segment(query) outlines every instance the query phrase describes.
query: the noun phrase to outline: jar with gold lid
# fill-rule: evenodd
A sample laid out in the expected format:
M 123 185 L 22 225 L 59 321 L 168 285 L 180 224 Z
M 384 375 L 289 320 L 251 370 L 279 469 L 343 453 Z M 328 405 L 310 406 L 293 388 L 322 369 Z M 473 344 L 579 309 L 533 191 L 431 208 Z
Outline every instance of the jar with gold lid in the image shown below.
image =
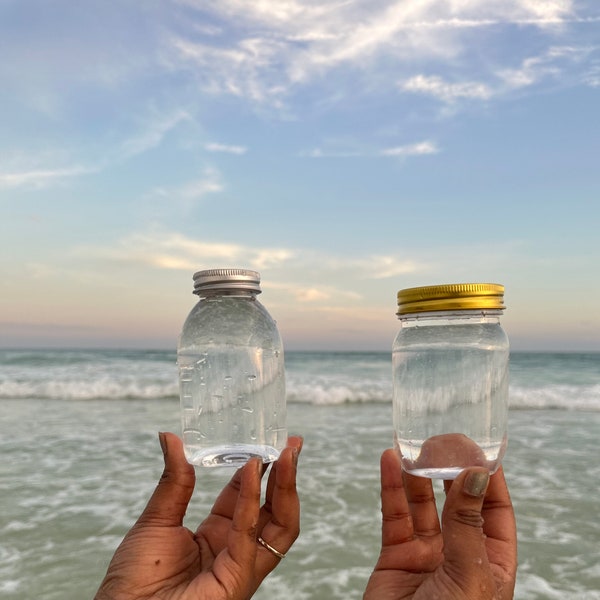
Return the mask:
M 403 469 L 412 474 L 430 478 L 453 479 L 465 468 L 471 466 L 484 466 L 494 473 L 500 465 L 507 443 L 509 341 L 500 323 L 504 307 L 504 287 L 498 284 L 470 283 L 429 286 L 400 290 L 397 295 L 400 330 L 393 344 L 393 418 L 395 443 L 401 455 Z

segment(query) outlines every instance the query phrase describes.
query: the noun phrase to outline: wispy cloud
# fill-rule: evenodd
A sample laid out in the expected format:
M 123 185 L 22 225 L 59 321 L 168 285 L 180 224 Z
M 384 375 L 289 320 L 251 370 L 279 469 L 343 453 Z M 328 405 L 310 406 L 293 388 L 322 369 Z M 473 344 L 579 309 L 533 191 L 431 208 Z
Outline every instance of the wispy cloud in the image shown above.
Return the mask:
M 310 310 L 323 310 L 334 314 L 345 315 L 348 306 L 356 306 L 367 301 L 383 283 L 391 279 L 426 270 L 430 267 L 423 262 L 389 255 L 343 256 L 302 248 L 242 244 L 234 242 L 219 242 L 200 236 L 193 238 L 176 231 L 152 230 L 132 234 L 107 247 L 79 247 L 73 254 L 87 262 L 92 258 L 96 261 L 107 261 L 114 267 L 116 262 L 123 268 L 133 268 L 140 278 L 148 270 L 185 271 L 188 277 L 198 269 L 220 267 L 238 267 L 253 268 L 260 271 L 265 290 L 269 288 L 269 304 L 280 306 L 280 310 L 296 312 L 306 306 Z
M 49 169 L 35 169 L 20 171 L 0 173 L 0 188 L 10 188 L 29 187 L 37 189 L 44 188 L 61 182 L 65 180 L 92 173 L 99 169 L 89 167 L 79 166 L 68 167 Z
M 425 94 L 432 96 L 444 102 L 451 103 L 459 99 L 473 99 L 484 100 L 490 98 L 493 93 L 489 86 L 484 83 L 470 81 L 453 83 L 445 81 L 440 76 L 426 76 L 421 74 L 414 76 L 403 82 L 399 82 L 399 86 L 402 91 Z
M 303 301 L 312 302 L 329 299 L 339 293 L 330 283 L 336 279 L 344 279 L 342 273 L 347 272 L 349 280 L 378 280 L 416 272 L 428 268 L 423 262 L 389 255 L 373 255 L 352 257 L 285 247 L 252 246 L 229 242 L 215 242 L 209 239 L 193 238 L 174 231 L 153 230 L 133 233 L 109 247 L 81 247 L 76 252 L 87 257 L 91 255 L 113 261 L 136 264 L 159 269 L 171 269 L 192 271 L 200 268 L 245 266 L 276 275 L 273 286 L 287 291 Z M 343 292 L 340 297 L 356 300 L 361 296 L 355 292 Z
M 377 150 L 350 150 L 314 148 L 309 151 L 301 153 L 301 156 L 311 158 L 348 158 L 383 157 L 394 157 L 403 158 L 436 154 L 441 151 L 435 142 L 428 140 L 424 141 Z
M 573 0 L 534 2 L 530 0 L 511 0 L 500 3 L 490 3 L 483 0 L 465 0 L 459 3 L 429 0 L 413 3 L 397 0 L 377 2 L 340 2 L 321 4 L 311 4 L 297 0 L 260 0 L 256 2 L 225 0 L 209 4 L 202 0 L 179 0 L 179 4 L 196 8 L 200 15 L 209 15 L 221 24 L 222 29 L 200 37 L 196 31 L 175 34 L 169 39 L 170 49 L 169 58 L 172 68 L 187 68 L 195 73 L 205 90 L 215 93 L 231 94 L 261 103 L 281 104 L 296 86 L 323 80 L 323 76 L 342 67 L 348 67 L 362 72 L 365 77 L 388 66 L 407 75 L 404 80 L 408 91 L 427 92 L 447 102 L 462 98 L 487 99 L 493 94 L 488 84 L 476 81 L 443 81 L 435 76 L 409 75 L 415 64 L 433 60 L 448 66 L 458 57 L 469 57 L 472 31 L 484 28 L 496 30 L 501 27 L 535 28 L 550 40 L 559 35 L 560 27 L 586 20 L 576 15 Z
M 314 158 L 351 158 L 364 157 L 366 153 L 354 150 L 343 150 L 339 149 L 335 150 L 325 149 L 318 147 L 299 154 L 303 157 Z
M 599 47 L 553 46 L 538 55 L 524 58 L 518 67 L 497 70 L 496 75 L 500 82 L 500 91 L 509 91 L 534 85 L 546 79 L 557 81 L 567 77 L 572 77 L 574 67 L 585 62 L 587 58 L 599 52 Z
M 219 143 L 213 142 L 205 144 L 205 149 L 210 152 L 221 153 L 225 153 L 237 155 L 242 155 L 246 153 L 248 149 L 244 146 L 238 145 L 230 145 Z
M 425 268 L 424 263 L 413 260 L 400 260 L 396 257 L 388 255 L 384 256 L 379 256 L 375 255 L 363 260 L 358 260 L 356 264 L 357 267 L 368 272 L 373 279 L 386 279 L 419 272 Z
M 124 158 L 129 158 L 135 156 L 152 149 L 160 145 L 167 134 L 174 129 L 181 123 L 191 119 L 190 115 L 186 111 L 180 110 L 176 110 L 170 114 L 164 115 L 159 115 L 144 122 L 140 133 L 129 138 L 122 143 L 121 148 L 121 153 Z
M 194 202 L 209 194 L 219 193 L 225 189 L 220 172 L 215 167 L 207 166 L 203 170 L 200 176 L 195 179 L 185 182 L 180 185 L 168 188 L 164 187 L 158 187 L 151 191 L 147 196 L 154 197 L 163 197 L 169 199 L 170 202 L 178 202 L 186 207 L 192 206 Z
M 293 252 L 284 248 L 249 247 L 234 243 L 217 242 L 191 238 L 177 232 L 161 231 L 134 233 L 121 240 L 112 247 L 96 248 L 88 247 L 79 249 L 79 252 L 125 263 L 135 263 L 162 269 L 196 270 L 204 265 L 207 269 L 217 264 L 223 267 L 247 266 L 259 269 L 270 268 L 283 263 L 291 258 Z
M 381 151 L 381 156 L 400 157 L 417 156 L 435 154 L 439 153 L 439 148 L 434 142 L 428 141 L 424 141 L 418 143 L 388 148 Z
M 589 59 L 600 52 L 600 47 L 580 46 L 551 46 L 538 55 L 522 58 L 516 67 L 502 67 L 486 74 L 489 82 L 477 81 L 450 81 L 438 75 L 419 74 L 398 82 L 398 87 L 401 92 L 425 95 L 436 99 L 447 105 L 452 105 L 462 101 L 483 101 L 507 95 L 514 91 L 533 86 L 548 80 L 563 83 L 570 80 L 577 85 L 581 83 L 593 86 L 597 69 L 593 61 L 588 65 Z M 587 65 L 584 69 L 575 68 L 581 65 Z

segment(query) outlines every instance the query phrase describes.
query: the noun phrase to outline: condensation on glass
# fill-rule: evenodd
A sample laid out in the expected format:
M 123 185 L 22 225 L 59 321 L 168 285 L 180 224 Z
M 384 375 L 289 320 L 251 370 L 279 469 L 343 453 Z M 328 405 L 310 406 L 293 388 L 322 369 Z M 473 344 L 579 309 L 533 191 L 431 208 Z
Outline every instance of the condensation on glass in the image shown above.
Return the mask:
M 243 269 L 211 269 L 194 273 L 194 292 L 200 298 L 185 321 L 179 340 L 177 356 L 184 449 L 188 462 L 198 466 L 240 466 L 256 455 L 266 463 L 277 459 L 287 440 L 284 360 L 283 345 L 275 322 L 256 296 L 261 293 L 259 272 Z
M 494 473 L 499 467 L 507 445 L 509 342 L 500 322 L 504 307 L 504 287 L 498 284 L 471 283 L 430 286 L 400 290 L 397 294 L 400 329 L 393 345 L 393 419 L 395 444 L 400 453 L 403 469 L 412 474 L 430 478 L 453 479 L 467 466 L 484 466 Z

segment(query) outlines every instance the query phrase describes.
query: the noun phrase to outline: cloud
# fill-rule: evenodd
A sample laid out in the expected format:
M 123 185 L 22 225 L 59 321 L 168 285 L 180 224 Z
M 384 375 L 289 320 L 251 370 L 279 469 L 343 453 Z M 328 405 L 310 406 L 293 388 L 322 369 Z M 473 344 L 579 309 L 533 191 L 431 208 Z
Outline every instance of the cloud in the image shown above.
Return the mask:
M 345 151 L 343 150 L 325 150 L 321 148 L 314 148 L 308 151 L 299 154 L 304 157 L 313 158 L 349 158 L 364 157 L 366 153 L 352 150 Z
M 430 141 L 425 141 L 414 144 L 394 147 L 385 149 L 381 151 L 381 156 L 400 157 L 417 156 L 434 154 L 439 153 L 439 149 L 436 144 Z
M 208 143 L 205 145 L 205 149 L 210 152 L 223 153 L 227 153 L 237 155 L 242 155 L 247 152 L 247 148 L 243 146 L 237 145 L 229 145 L 218 143 L 212 142 L 214 143 Z
M 540 82 L 545 79 L 560 80 L 572 77 L 573 67 L 586 61 L 588 57 L 597 52 L 599 48 L 568 46 L 552 46 L 539 55 L 525 58 L 517 68 L 508 68 L 497 70 L 496 77 L 501 81 L 502 91 L 509 91 L 531 86 Z
M 388 148 L 377 151 L 342 150 L 340 149 L 333 150 L 318 148 L 314 148 L 306 152 L 300 153 L 300 156 L 311 158 L 353 158 L 376 157 L 398 157 L 421 156 L 439 153 L 440 151 L 436 143 L 431 141 L 426 140 L 421 142 Z
M 490 98 L 493 94 L 492 89 L 484 83 L 470 81 L 466 82 L 448 83 L 438 76 L 434 76 L 416 75 L 403 82 L 399 82 L 399 86 L 402 91 L 416 93 L 420 93 L 432 96 L 444 102 L 451 103 L 459 99 L 470 99 L 485 100 Z
M 116 243 L 113 247 L 105 248 L 84 247 L 79 249 L 78 253 L 96 256 L 117 262 L 140 264 L 160 269 L 193 271 L 202 268 L 210 268 L 216 265 L 227 267 L 246 266 L 259 269 L 269 268 L 282 263 L 290 258 L 290 250 L 278 248 L 251 248 L 238 244 L 207 241 L 188 237 L 176 232 L 154 231 L 155 232 L 134 233 Z
M 109 157 L 99 159 L 94 166 L 75 165 L 55 168 L 40 168 L 18 169 L 8 172 L 0 172 L 0 189 L 25 187 L 37 189 L 41 189 L 81 176 L 100 172 L 115 164 L 120 163 L 160 145 L 166 136 L 182 122 L 191 119 L 190 115 L 185 111 L 177 110 L 165 116 L 146 122 L 142 132 L 122 142 L 117 150 Z M 202 182 L 191 182 L 188 187 L 179 191 L 183 197 L 196 197 L 211 191 L 220 191 L 220 187 L 215 173 L 206 172 Z M 60 152 L 56 147 L 53 152 Z M 44 158 L 35 162 L 43 162 Z
M 305 289 L 300 291 L 298 295 L 298 299 L 303 302 L 310 302 L 324 300 L 328 300 L 330 297 L 330 295 L 324 291 L 313 288 Z
M 35 169 L 24 171 L 0 173 L 0 188 L 8 188 L 29 187 L 37 189 L 45 188 L 51 185 L 59 183 L 67 179 L 73 178 L 95 172 L 99 169 L 80 166 L 69 167 L 50 169 Z
M 147 196 L 149 198 L 165 198 L 172 202 L 178 202 L 185 208 L 190 208 L 198 200 L 209 194 L 219 193 L 225 189 L 220 172 L 214 167 L 206 166 L 199 177 L 176 186 L 168 188 L 166 187 L 158 187 L 152 190 Z
M 177 110 L 167 115 L 161 115 L 155 119 L 151 119 L 143 125 L 143 131 L 140 133 L 124 141 L 121 146 L 121 153 L 124 158 L 130 158 L 145 152 L 159 146 L 168 133 L 174 129 L 181 123 L 191 119 L 190 115 L 185 111 L 181 110 Z
M 196 9 L 202 19 L 219 23 L 218 31 L 213 29 L 210 35 L 199 35 L 197 30 L 173 33 L 167 43 L 168 62 L 173 69 L 186 69 L 195 73 L 205 91 L 242 97 L 260 103 L 281 105 L 297 86 L 318 82 L 327 84 L 326 75 L 342 68 L 350 68 L 368 77 L 390 71 L 410 73 L 416 64 L 434 60 L 449 67 L 456 57 L 470 58 L 473 31 L 490 28 L 495 32 L 503 27 L 536 28 L 542 35 L 557 36 L 558 26 L 579 21 L 572 0 L 554 0 L 542 3 L 529 0 L 510 0 L 500 3 L 490 3 L 484 0 L 406 2 L 402 0 L 312 3 L 295 0 L 221 0 L 212 4 L 201 0 L 179 0 L 178 4 Z M 405 80 L 412 91 L 427 89 L 446 101 L 461 98 L 489 98 L 491 93 L 487 84 L 475 81 L 447 82 L 432 78 L 416 79 L 408 75 Z
M 180 197 L 185 200 L 193 200 L 201 198 L 207 194 L 220 192 L 225 188 L 221 180 L 220 174 L 216 169 L 208 167 L 204 170 L 203 177 L 193 181 L 189 182 L 174 190 L 174 195 Z
M 517 90 L 533 86 L 547 80 L 578 83 L 584 83 L 593 87 L 597 77 L 597 68 L 593 63 L 588 67 L 588 59 L 598 52 L 597 47 L 569 46 L 551 46 L 538 55 L 523 58 L 517 67 L 504 67 L 488 73 L 489 82 L 473 81 L 448 81 L 437 75 L 429 75 L 419 74 L 398 82 L 398 88 L 403 92 L 430 96 L 448 105 L 452 105 L 463 100 L 475 100 L 482 101 L 497 97 L 505 96 Z M 574 67 L 585 65 L 581 70 Z
M 390 148 L 384 148 L 381 150 L 343 150 L 339 148 L 333 149 L 314 148 L 304 152 L 300 152 L 300 156 L 306 158 L 368 158 L 387 156 L 403 158 L 411 156 L 424 156 L 428 154 L 437 154 L 440 150 L 436 143 L 428 140 L 411 144 L 407 144 Z
M 241 267 L 257 269 L 269 282 L 269 286 L 283 297 L 293 298 L 295 302 L 312 304 L 335 303 L 356 303 L 364 296 L 355 289 L 343 289 L 336 285 L 335 281 L 374 282 L 427 270 L 429 266 L 423 262 L 404 258 L 400 259 L 392 255 L 340 256 L 298 248 L 252 246 L 235 243 L 217 242 L 199 237 L 195 239 L 175 231 L 155 230 L 133 233 L 108 247 L 79 247 L 73 253 L 88 262 L 91 258 L 133 266 L 138 270 L 143 267 L 154 269 L 187 271 L 191 273 L 204 268 L 227 267 Z
M 356 267 L 369 273 L 371 278 L 376 279 L 385 279 L 418 272 L 425 268 L 425 264 L 410 260 L 399 260 L 392 256 L 372 256 L 365 260 L 360 260 L 356 262 Z

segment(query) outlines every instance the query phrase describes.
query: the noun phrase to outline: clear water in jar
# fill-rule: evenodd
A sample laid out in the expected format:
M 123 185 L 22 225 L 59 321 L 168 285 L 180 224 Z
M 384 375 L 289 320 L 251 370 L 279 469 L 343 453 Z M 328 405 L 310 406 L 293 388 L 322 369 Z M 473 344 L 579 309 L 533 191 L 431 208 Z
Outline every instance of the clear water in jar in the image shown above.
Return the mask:
M 248 346 L 244 347 L 228 345 L 209 345 L 197 354 L 187 352 L 178 356 L 181 407 L 184 449 L 188 462 L 200 466 L 240 466 L 253 457 L 258 457 L 266 463 L 277 459 L 287 440 L 285 397 L 285 381 L 283 361 L 279 351 Z

